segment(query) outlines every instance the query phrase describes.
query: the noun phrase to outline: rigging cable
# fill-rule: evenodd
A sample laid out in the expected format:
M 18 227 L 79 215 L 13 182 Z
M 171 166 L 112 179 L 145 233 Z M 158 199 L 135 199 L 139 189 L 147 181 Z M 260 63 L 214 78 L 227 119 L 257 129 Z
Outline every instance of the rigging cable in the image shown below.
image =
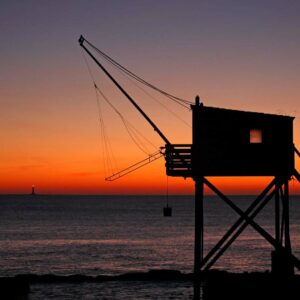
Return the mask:
M 146 95 L 160 105 L 166 110 L 170 113 L 176 118 L 188 127 L 191 128 L 191 125 L 165 105 L 164 103 L 160 101 L 151 94 L 148 92 L 134 81 L 132 81 L 134 80 L 125 74 L 121 72 L 119 73 L 121 74 L 127 78 L 135 87 L 139 89 Z
M 101 137 L 101 139 L 104 147 L 103 148 L 102 152 L 104 164 L 105 173 L 106 175 L 112 172 L 116 172 L 118 169 L 116 161 L 112 147 L 109 137 L 108 137 L 105 125 L 101 107 L 101 103 L 97 94 L 96 92 L 97 105 L 98 107 L 99 118 Z
M 139 149 L 143 152 L 148 155 L 150 155 L 149 151 L 148 150 L 141 140 L 138 136 L 139 135 L 146 141 L 150 144 L 155 148 L 158 148 L 144 136 L 127 120 L 126 119 L 117 108 L 113 105 L 99 88 L 95 83 L 95 89 L 100 93 L 103 98 L 110 106 L 116 113 L 120 118 L 123 123 L 126 130 L 133 141 Z
M 157 91 L 158 91 L 169 98 L 170 99 L 176 102 L 181 105 L 185 108 L 187 108 L 190 110 L 189 106 L 193 103 L 192 102 L 179 98 L 159 89 L 154 86 L 127 69 L 100 50 L 86 40 L 87 43 L 98 53 L 104 58 L 108 61 L 122 74 L 126 75 L 127 79 L 138 88 L 155 101 L 163 107 L 170 113 L 183 123 L 188 127 L 191 128 L 191 125 L 161 102 L 132 80 L 133 79 Z M 182 105 L 183 104 L 177 101 L 181 101 L 185 103 L 185 105 Z M 187 104 L 189 105 L 187 107 L 186 104 Z
M 190 109 L 189 106 L 193 103 L 189 101 L 178 97 L 166 92 L 150 83 L 145 80 L 132 72 L 117 62 L 102 51 L 89 42 L 90 41 L 85 40 L 94 50 L 109 62 L 117 68 L 118 68 L 125 73 L 136 80 L 145 85 L 164 95 L 178 104 L 186 108 Z
M 145 141 L 155 149 L 157 149 L 157 147 L 148 139 L 131 124 L 121 113 L 109 100 L 99 88 L 97 84 L 96 85 L 95 80 L 90 67 L 83 52 L 82 53 L 85 61 L 88 68 L 89 73 L 93 82 L 95 90 L 97 95 L 98 107 L 100 106 L 98 95 L 98 92 L 102 97 L 108 104 L 116 113 L 120 118 L 128 134 L 132 140 L 141 151 L 149 156 L 151 155 L 149 150 L 145 144 L 142 140 L 142 139 Z M 104 124 L 102 121 L 102 128 Z M 106 144 L 104 145 L 108 148 Z M 108 139 L 104 139 L 104 141 L 106 140 Z
M 107 165 L 111 168 L 113 175 L 114 172 L 111 159 L 109 153 L 111 152 L 113 155 L 112 149 L 108 137 L 106 133 L 99 97 L 100 94 L 102 97 L 117 114 L 120 118 L 127 132 L 132 140 L 140 150 L 148 155 L 150 160 L 151 155 L 140 137 L 141 137 L 155 148 L 157 148 L 146 138 L 128 121 L 125 118 L 109 100 L 99 88 L 96 83 L 94 77 L 92 73 L 89 65 L 85 56 L 83 55 L 86 64 L 90 75 L 93 81 L 96 94 L 98 107 L 101 132 L 102 138 L 104 142 L 104 152 L 107 153 Z M 174 115 L 181 121 L 190 127 L 190 125 L 168 108 L 162 103 L 137 84 L 138 82 L 156 91 L 167 97 L 171 100 L 184 107 L 189 109 L 189 105 L 193 103 L 184 99 L 179 98 L 164 91 L 156 87 L 130 71 L 115 61 L 103 52 L 98 49 L 87 41 L 90 46 L 108 62 L 112 64 L 116 69 L 126 75 L 129 80 L 137 87 L 143 91 L 144 93 L 157 102 L 167 110 Z M 168 201 L 168 186 L 167 188 L 167 203 Z M 138 81 L 134 83 L 133 79 L 136 81 Z
M 106 177 L 108 174 L 116 172 L 119 169 L 117 163 L 109 137 L 108 137 L 106 128 L 102 112 L 101 104 L 97 90 L 95 90 L 97 106 L 98 110 L 98 114 L 100 129 L 100 135 L 103 147 L 101 147 L 102 149 L 102 156 L 104 167 L 104 171 Z M 83 57 L 90 76 L 93 82 L 94 88 L 96 85 L 95 80 L 93 74 L 86 58 L 82 50 L 81 52 Z

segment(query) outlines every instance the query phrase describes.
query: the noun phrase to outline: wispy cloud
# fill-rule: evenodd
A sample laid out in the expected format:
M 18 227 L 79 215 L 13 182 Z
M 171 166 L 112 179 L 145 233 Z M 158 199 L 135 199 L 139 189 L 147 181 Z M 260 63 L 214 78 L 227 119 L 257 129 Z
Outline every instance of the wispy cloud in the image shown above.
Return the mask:
M 80 177 L 86 177 L 100 174 L 97 172 L 74 172 L 70 174 L 73 176 Z
M 16 167 L 17 169 L 21 170 L 25 170 L 25 171 L 29 170 L 38 169 L 44 167 L 45 167 L 45 165 L 39 164 L 35 164 L 33 165 L 24 165 Z
M 9 166 L 1 167 L 0 170 L 4 170 L 7 171 L 11 170 L 16 171 L 27 171 L 34 170 L 42 168 L 46 167 L 45 166 L 44 164 L 33 164 L 31 165 L 25 165 Z

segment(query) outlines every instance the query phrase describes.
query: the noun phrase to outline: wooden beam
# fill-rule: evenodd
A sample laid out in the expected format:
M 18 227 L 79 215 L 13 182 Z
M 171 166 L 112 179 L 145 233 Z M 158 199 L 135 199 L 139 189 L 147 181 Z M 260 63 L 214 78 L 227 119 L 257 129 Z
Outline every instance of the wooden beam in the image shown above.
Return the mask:
M 221 248 L 223 248 L 223 245 L 226 241 L 242 223 L 244 220 L 243 216 L 242 218 L 241 216 L 231 227 L 220 240 L 210 251 L 205 257 L 202 262 L 202 266 L 204 266 L 213 255 Z M 252 211 L 262 200 L 269 192 L 273 187 L 274 186 L 276 182 L 275 177 L 270 183 L 261 193 L 250 206 L 246 209 L 245 214 L 249 215 Z
M 203 257 L 203 224 L 204 226 L 203 219 L 203 209 L 204 187 L 204 180 L 203 176 L 198 178 L 194 178 L 195 184 L 195 229 L 194 262 L 194 272 L 195 278 L 199 278 L 199 276 L 201 272 L 201 265 Z

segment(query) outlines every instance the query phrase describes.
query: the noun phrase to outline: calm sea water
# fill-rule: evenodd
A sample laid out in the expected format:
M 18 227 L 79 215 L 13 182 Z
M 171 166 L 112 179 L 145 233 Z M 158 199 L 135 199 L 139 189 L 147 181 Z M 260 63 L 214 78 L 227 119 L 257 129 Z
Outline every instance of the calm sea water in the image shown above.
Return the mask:
M 151 269 L 175 269 L 184 272 L 193 272 L 194 218 L 194 200 L 192 196 L 170 196 L 169 202 L 173 208 L 173 218 L 162 217 L 162 210 L 167 198 L 160 196 L 24 196 L 1 195 L 0 202 L 0 276 L 11 276 L 24 273 L 45 274 L 49 273 L 63 275 L 75 274 L 96 275 L 102 274 L 113 275 L 133 271 L 147 271 Z M 106 283 L 101 285 L 87 284 L 79 287 L 75 285 L 34 285 L 29 299 L 47 299 L 53 297 L 60 299 L 100 299 L 144 299 L 146 294 L 153 295 L 153 299 L 158 299 L 155 295 L 163 293 L 166 297 L 159 296 L 159 299 L 187 299 L 192 298 L 193 292 L 192 287 L 186 283 L 159 284 L 143 283 L 140 287 L 138 283 Z M 270 254 L 272 247 L 249 227 L 217 263 L 214 268 L 237 272 L 270 270 Z M 207 196 L 204 203 L 205 217 L 205 252 L 215 244 L 238 217 L 221 199 L 211 196 Z M 291 196 L 291 235 L 294 252 L 300 258 L 300 196 Z M 257 222 L 273 235 L 274 231 L 274 204 L 272 200 L 257 217 Z M 244 211 L 254 198 L 249 196 L 233 196 L 233 200 Z

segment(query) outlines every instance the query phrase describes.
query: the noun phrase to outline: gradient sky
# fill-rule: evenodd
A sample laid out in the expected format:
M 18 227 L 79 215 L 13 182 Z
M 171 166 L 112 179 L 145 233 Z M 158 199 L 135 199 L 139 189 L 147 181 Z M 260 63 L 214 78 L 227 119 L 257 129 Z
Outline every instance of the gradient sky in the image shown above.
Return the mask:
M 23 1 L 5 0 L 1 2 L 0 17 L 1 47 L 0 64 L 1 68 L 0 79 L 0 193 L 29 193 L 34 183 L 39 193 L 78 193 L 103 194 L 120 193 L 141 194 L 166 192 L 166 176 L 162 159 L 113 183 L 105 183 L 97 107 L 94 90 L 77 41 L 80 34 L 134 72 L 168 92 L 192 101 L 198 93 L 205 105 L 296 116 L 294 127 L 294 143 L 300 147 L 300 2 L 288 0 L 184 1 L 171 0 L 155 1 L 146 0 L 50 1 Z M 104 118 L 118 164 L 121 169 L 145 157 L 130 140 L 117 116 L 108 108 Z M 190 142 L 191 129 L 181 123 L 156 103 L 137 94 L 140 104 L 173 143 Z M 146 122 L 138 115 L 96 68 L 92 66 L 95 75 L 101 84 L 103 90 L 121 111 L 158 147 L 164 145 Z M 229 193 L 249 193 L 258 191 L 268 179 L 247 178 L 241 179 L 214 179 L 220 187 Z M 169 178 L 169 193 L 193 193 L 193 182 L 189 180 Z M 171 104 L 172 109 L 190 124 L 191 113 Z M 299 193 L 300 189 L 297 183 L 291 182 L 291 193 Z M 129 83 L 124 81 L 125 87 L 133 91 Z M 300 171 L 300 163 L 298 158 L 297 166 Z

